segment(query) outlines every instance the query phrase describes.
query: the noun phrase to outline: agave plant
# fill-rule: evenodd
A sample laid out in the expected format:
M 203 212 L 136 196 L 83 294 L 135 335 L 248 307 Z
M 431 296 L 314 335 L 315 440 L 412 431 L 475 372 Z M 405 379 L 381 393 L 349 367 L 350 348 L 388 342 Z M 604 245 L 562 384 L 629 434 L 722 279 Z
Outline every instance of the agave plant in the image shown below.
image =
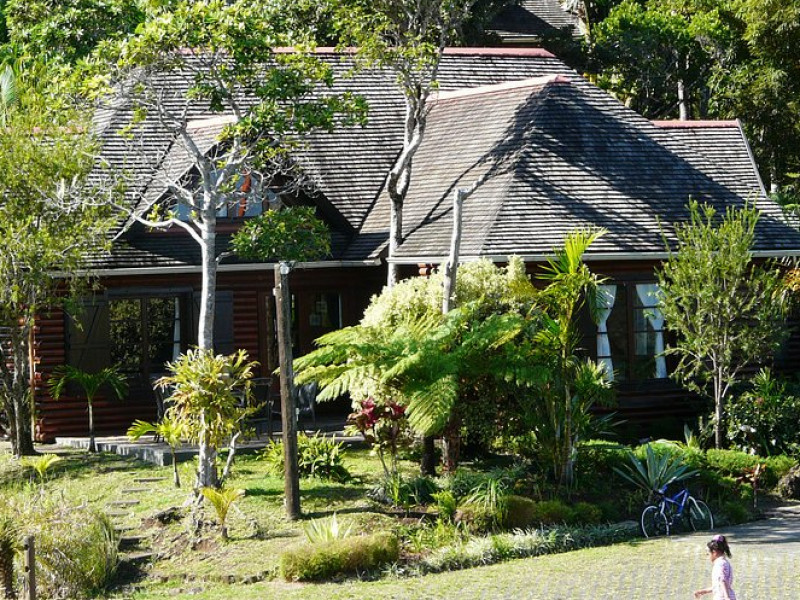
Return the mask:
M 161 438 L 167 443 L 170 449 L 173 471 L 173 480 L 175 488 L 180 488 L 181 486 L 178 468 L 176 458 L 176 449 L 181 446 L 183 430 L 181 424 L 177 421 L 168 417 L 165 417 L 157 423 L 152 423 L 141 420 L 136 420 L 127 431 L 128 438 L 132 441 L 136 441 L 145 435 L 152 434 Z
M 217 489 L 209 487 L 204 487 L 201 491 L 204 497 L 211 503 L 215 510 L 222 539 L 227 541 L 228 537 L 226 522 L 229 511 L 233 504 L 245 495 L 245 490 L 241 489 L 225 488 Z
M 307 522 L 303 524 L 304 533 L 307 539 L 311 543 L 322 543 L 345 538 L 351 535 L 352 525 L 344 529 L 339 523 L 335 512 L 329 519 L 318 519 Z
M 660 490 L 673 483 L 685 480 L 695 475 L 698 471 L 683 462 L 682 458 L 667 453 L 659 456 L 653 451 L 652 447 L 649 443 L 645 448 L 646 456 L 644 461 L 640 461 L 633 453 L 629 453 L 629 465 L 623 465 L 623 469 L 614 468 L 615 472 L 634 485 L 651 494 Z
M 96 373 L 89 373 L 69 365 L 63 365 L 56 368 L 49 382 L 50 390 L 54 399 L 60 398 L 67 384 L 71 382 L 78 384 L 83 390 L 88 404 L 89 432 L 89 452 L 97 452 L 94 428 L 93 402 L 101 386 L 108 385 L 116 396 L 121 399 L 127 393 L 127 384 L 124 378 L 115 367 L 107 367 Z
M 26 457 L 21 461 L 22 465 L 35 471 L 40 482 L 40 483 L 44 483 L 48 471 L 53 465 L 63 460 L 60 456 L 50 453 L 34 457 Z

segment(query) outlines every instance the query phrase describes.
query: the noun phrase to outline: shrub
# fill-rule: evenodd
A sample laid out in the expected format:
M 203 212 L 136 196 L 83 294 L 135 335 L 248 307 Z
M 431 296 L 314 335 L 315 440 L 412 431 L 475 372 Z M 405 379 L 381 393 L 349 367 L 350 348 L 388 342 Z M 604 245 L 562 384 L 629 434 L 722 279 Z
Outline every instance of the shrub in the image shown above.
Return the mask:
M 750 512 L 743 502 L 739 501 L 728 501 L 723 504 L 720 509 L 720 512 L 725 521 L 729 524 L 734 525 L 746 522 L 750 519 Z
M 574 518 L 574 513 L 572 508 L 559 499 L 537 502 L 533 516 L 534 522 L 544 525 L 550 525 L 572 523 Z
M 510 495 L 507 499 L 507 503 L 506 514 L 502 524 L 505 528 L 512 529 L 525 529 L 537 524 L 537 502 L 529 498 L 516 495 Z
M 760 482 L 760 488 L 773 488 L 780 479 L 784 475 L 796 464 L 795 460 L 785 455 L 781 455 L 765 458 L 753 455 L 737 450 L 708 450 L 706 454 L 706 463 L 709 468 L 731 477 L 741 477 L 752 471 L 758 464 L 766 464 Z
M 444 490 L 439 492 L 432 494 L 434 500 L 436 501 L 440 519 L 447 521 L 452 521 L 455 517 L 458 506 L 458 501 L 450 490 Z
M 343 463 L 343 443 L 335 441 L 319 434 L 308 436 L 302 433 L 297 436 L 298 452 L 298 468 L 301 477 L 311 477 L 343 483 L 353 478 Z M 284 455 L 282 442 L 278 441 L 268 445 L 261 454 L 267 465 L 268 473 L 283 478 L 284 468 Z
M 602 522 L 603 518 L 603 512 L 601 508 L 588 502 L 579 502 L 572 507 L 573 515 L 572 523 L 578 525 L 596 525 Z
M 727 408 L 727 438 L 740 449 L 760 454 L 766 456 L 788 452 L 793 444 L 800 443 L 800 429 L 796 426 L 800 421 L 800 397 L 793 394 L 786 382 L 774 377 L 769 369 L 763 369 L 752 379 L 752 388 L 729 402 Z
M 314 545 L 306 544 L 284 552 L 280 559 L 280 574 L 286 581 L 320 581 L 343 575 L 352 574 L 379 568 L 383 565 L 397 561 L 399 557 L 399 543 L 394 535 L 384 532 L 368 536 L 349 537 Z
M 40 597 L 55 599 L 75 599 L 93 597 L 106 589 L 113 579 L 118 563 L 118 540 L 112 524 L 104 514 L 89 509 L 84 505 L 65 504 L 63 497 L 55 498 L 39 494 L 32 498 L 26 495 L 20 495 L 12 501 L 4 502 L 3 510 L 18 525 L 20 532 L 36 537 L 37 571 L 37 583 Z

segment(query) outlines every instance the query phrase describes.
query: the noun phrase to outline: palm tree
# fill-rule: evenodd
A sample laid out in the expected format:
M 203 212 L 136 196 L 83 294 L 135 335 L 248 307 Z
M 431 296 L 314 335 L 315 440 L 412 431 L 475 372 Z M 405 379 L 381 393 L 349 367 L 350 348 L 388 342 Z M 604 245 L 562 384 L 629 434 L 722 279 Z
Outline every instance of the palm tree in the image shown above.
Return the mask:
M 183 431 L 180 423 L 171 418 L 165 417 L 157 423 L 152 423 L 139 420 L 135 421 L 127 431 L 127 435 L 132 441 L 136 441 L 144 435 L 151 434 L 162 438 L 170 447 L 173 470 L 173 477 L 175 488 L 181 487 L 175 452 L 180 445 Z
M 104 385 L 108 385 L 117 397 L 121 399 L 127 392 L 127 385 L 124 376 L 120 375 L 116 367 L 107 367 L 96 373 L 89 373 L 67 364 L 56 368 L 49 382 L 50 391 L 54 399 L 59 399 L 67 384 L 71 382 L 75 383 L 82 387 L 88 404 L 89 432 L 90 438 L 88 451 L 93 452 L 97 451 L 95 440 L 93 409 L 93 402 L 99 389 Z
M 204 496 L 211 503 L 215 510 L 220 528 L 221 536 L 223 540 L 228 540 L 228 535 L 226 521 L 230 509 L 236 501 L 245 495 L 245 490 L 241 489 L 225 488 L 216 489 L 211 487 L 204 487 L 201 491 Z

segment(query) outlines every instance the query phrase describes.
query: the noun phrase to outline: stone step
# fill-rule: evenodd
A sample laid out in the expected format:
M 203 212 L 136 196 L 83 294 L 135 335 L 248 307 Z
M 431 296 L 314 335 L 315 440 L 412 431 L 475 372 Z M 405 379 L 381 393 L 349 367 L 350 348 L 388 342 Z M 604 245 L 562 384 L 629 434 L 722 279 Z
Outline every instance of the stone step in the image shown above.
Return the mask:
M 125 535 L 120 537 L 119 542 L 119 549 L 130 549 L 135 548 L 139 546 L 144 542 L 150 540 L 147 536 L 131 534 L 132 535 Z
M 133 488 L 129 488 L 121 490 L 121 494 L 126 495 L 131 495 L 143 493 L 152 491 L 150 487 L 134 487 Z
M 106 510 L 105 515 L 111 518 L 124 517 L 129 517 L 132 513 L 128 511 Z
M 122 537 L 125 533 L 135 530 L 135 527 L 130 525 L 114 524 L 114 531 Z
M 139 500 L 132 499 L 128 500 L 123 500 L 111 501 L 107 503 L 107 506 L 114 507 L 120 507 L 135 506 L 141 503 Z
M 155 552 L 147 551 L 138 552 L 122 553 L 120 556 L 120 560 L 129 563 L 139 563 L 148 561 L 153 560 L 156 556 Z
M 151 483 L 164 481 L 168 478 L 164 477 L 140 477 L 138 478 L 134 478 L 134 483 Z

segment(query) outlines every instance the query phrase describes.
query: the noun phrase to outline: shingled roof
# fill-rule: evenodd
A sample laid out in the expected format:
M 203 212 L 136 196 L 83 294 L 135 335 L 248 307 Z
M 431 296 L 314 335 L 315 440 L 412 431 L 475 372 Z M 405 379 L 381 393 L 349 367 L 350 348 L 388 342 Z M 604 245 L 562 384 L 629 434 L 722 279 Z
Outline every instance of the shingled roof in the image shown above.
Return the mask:
M 439 262 L 446 254 L 451 229 L 450 198 L 453 185 L 468 185 L 481 173 L 492 171 L 485 184 L 466 202 L 463 256 L 503 258 L 512 253 L 541 258 L 561 242 L 564 234 L 577 227 L 605 226 L 610 233 L 592 249 L 596 258 L 664 252 L 658 219 L 667 224 L 685 219 L 689 196 L 721 206 L 754 200 L 765 215 L 759 227 L 758 250 L 778 253 L 800 248 L 798 234 L 783 224 L 779 207 L 767 200 L 740 127 L 735 122 L 696 123 L 691 126 L 649 122 L 591 84 L 543 49 L 506 49 L 452 49 L 445 55 L 440 72 L 440 95 L 431 112 L 427 134 L 414 163 L 414 173 L 404 215 L 406 238 L 396 259 L 403 262 Z M 371 69 L 344 77 L 354 66 L 353 56 L 323 49 L 319 55 L 334 66 L 337 76 L 333 92 L 352 91 L 365 97 L 370 108 L 368 125 L 310 134 L 295 159 L 318 183 L 318 202 L 337 217 L 333 220 L 334 260 L 373 261 L 385 254 L 389 217 L 388 200 L 382 190 L 386 174 L 401 147 L 403 102 L 390 71 Z M 124 169 L 134 177 L 131 195 L 146 205 L 160 198 L 167 179 L 180 177 L 189 164 L 173 137 L 149 117 L 139 128 L 136 145 L 117 133 L 132 116 L 124 106 L 102 116 L 103 155 L 113 168 Z M 190 239 L 175 235 L 146 233 L 136 228 L 116 243 L 111 256 L 98 257 L 93 266 L 114 269 L 199 265 L 199 249 Z M 180 99 L 182 79 L 165 73 L 162 84 Z M 211 150 L 217 131 L 210 123 L 200 141 Z M 209 118 L 209 111 L 201 105 L 191 107 L 193 119 Z
M 504 44 L 534 43 L 560 32 L 567 32 L 577 39 L 583 35 L 582 26 L 578 18 L 572 13 L 564 8 L 558 0 L 521 0 L 506 5 L 490 22 L 487 29 L 497 34 Z
M 464 233 L 461 251 L 463 258 L 486 257 L 501 260 L 513 253 L 538 261 L 559 245 L 566 233 L 581 227 L 605 227 L 609 232 L 591 248 L 588 258 L 643 258 L 664 255 L 662 228 L 670 237 L 672 223 L 686 221 L 689 198 L 709 203 L 721 209 L 751 201 L 762 211 L 755 250 L 768 254 L 800 250 L 800 234 L 784 223 L 780 207 L 767 199 L 738 122 L 683 124 L 651 123 L 582 79 L 553 77 L 442 95 L 431 111 L 426 137 L 415 158 L 414 175 L 404 208 L 405 238 L 394 260 L 404 263 L 441 263 L 447 256 L 451 230 L 452 193 L 456 186 L 466 188 L 489 172 L 486 182 L 464 203 Z M 375 206 L 351 250 L 353 257 L 371 247 L 373 256 L 383 251 L 388 232 L 389 202 L 384 193 Z

